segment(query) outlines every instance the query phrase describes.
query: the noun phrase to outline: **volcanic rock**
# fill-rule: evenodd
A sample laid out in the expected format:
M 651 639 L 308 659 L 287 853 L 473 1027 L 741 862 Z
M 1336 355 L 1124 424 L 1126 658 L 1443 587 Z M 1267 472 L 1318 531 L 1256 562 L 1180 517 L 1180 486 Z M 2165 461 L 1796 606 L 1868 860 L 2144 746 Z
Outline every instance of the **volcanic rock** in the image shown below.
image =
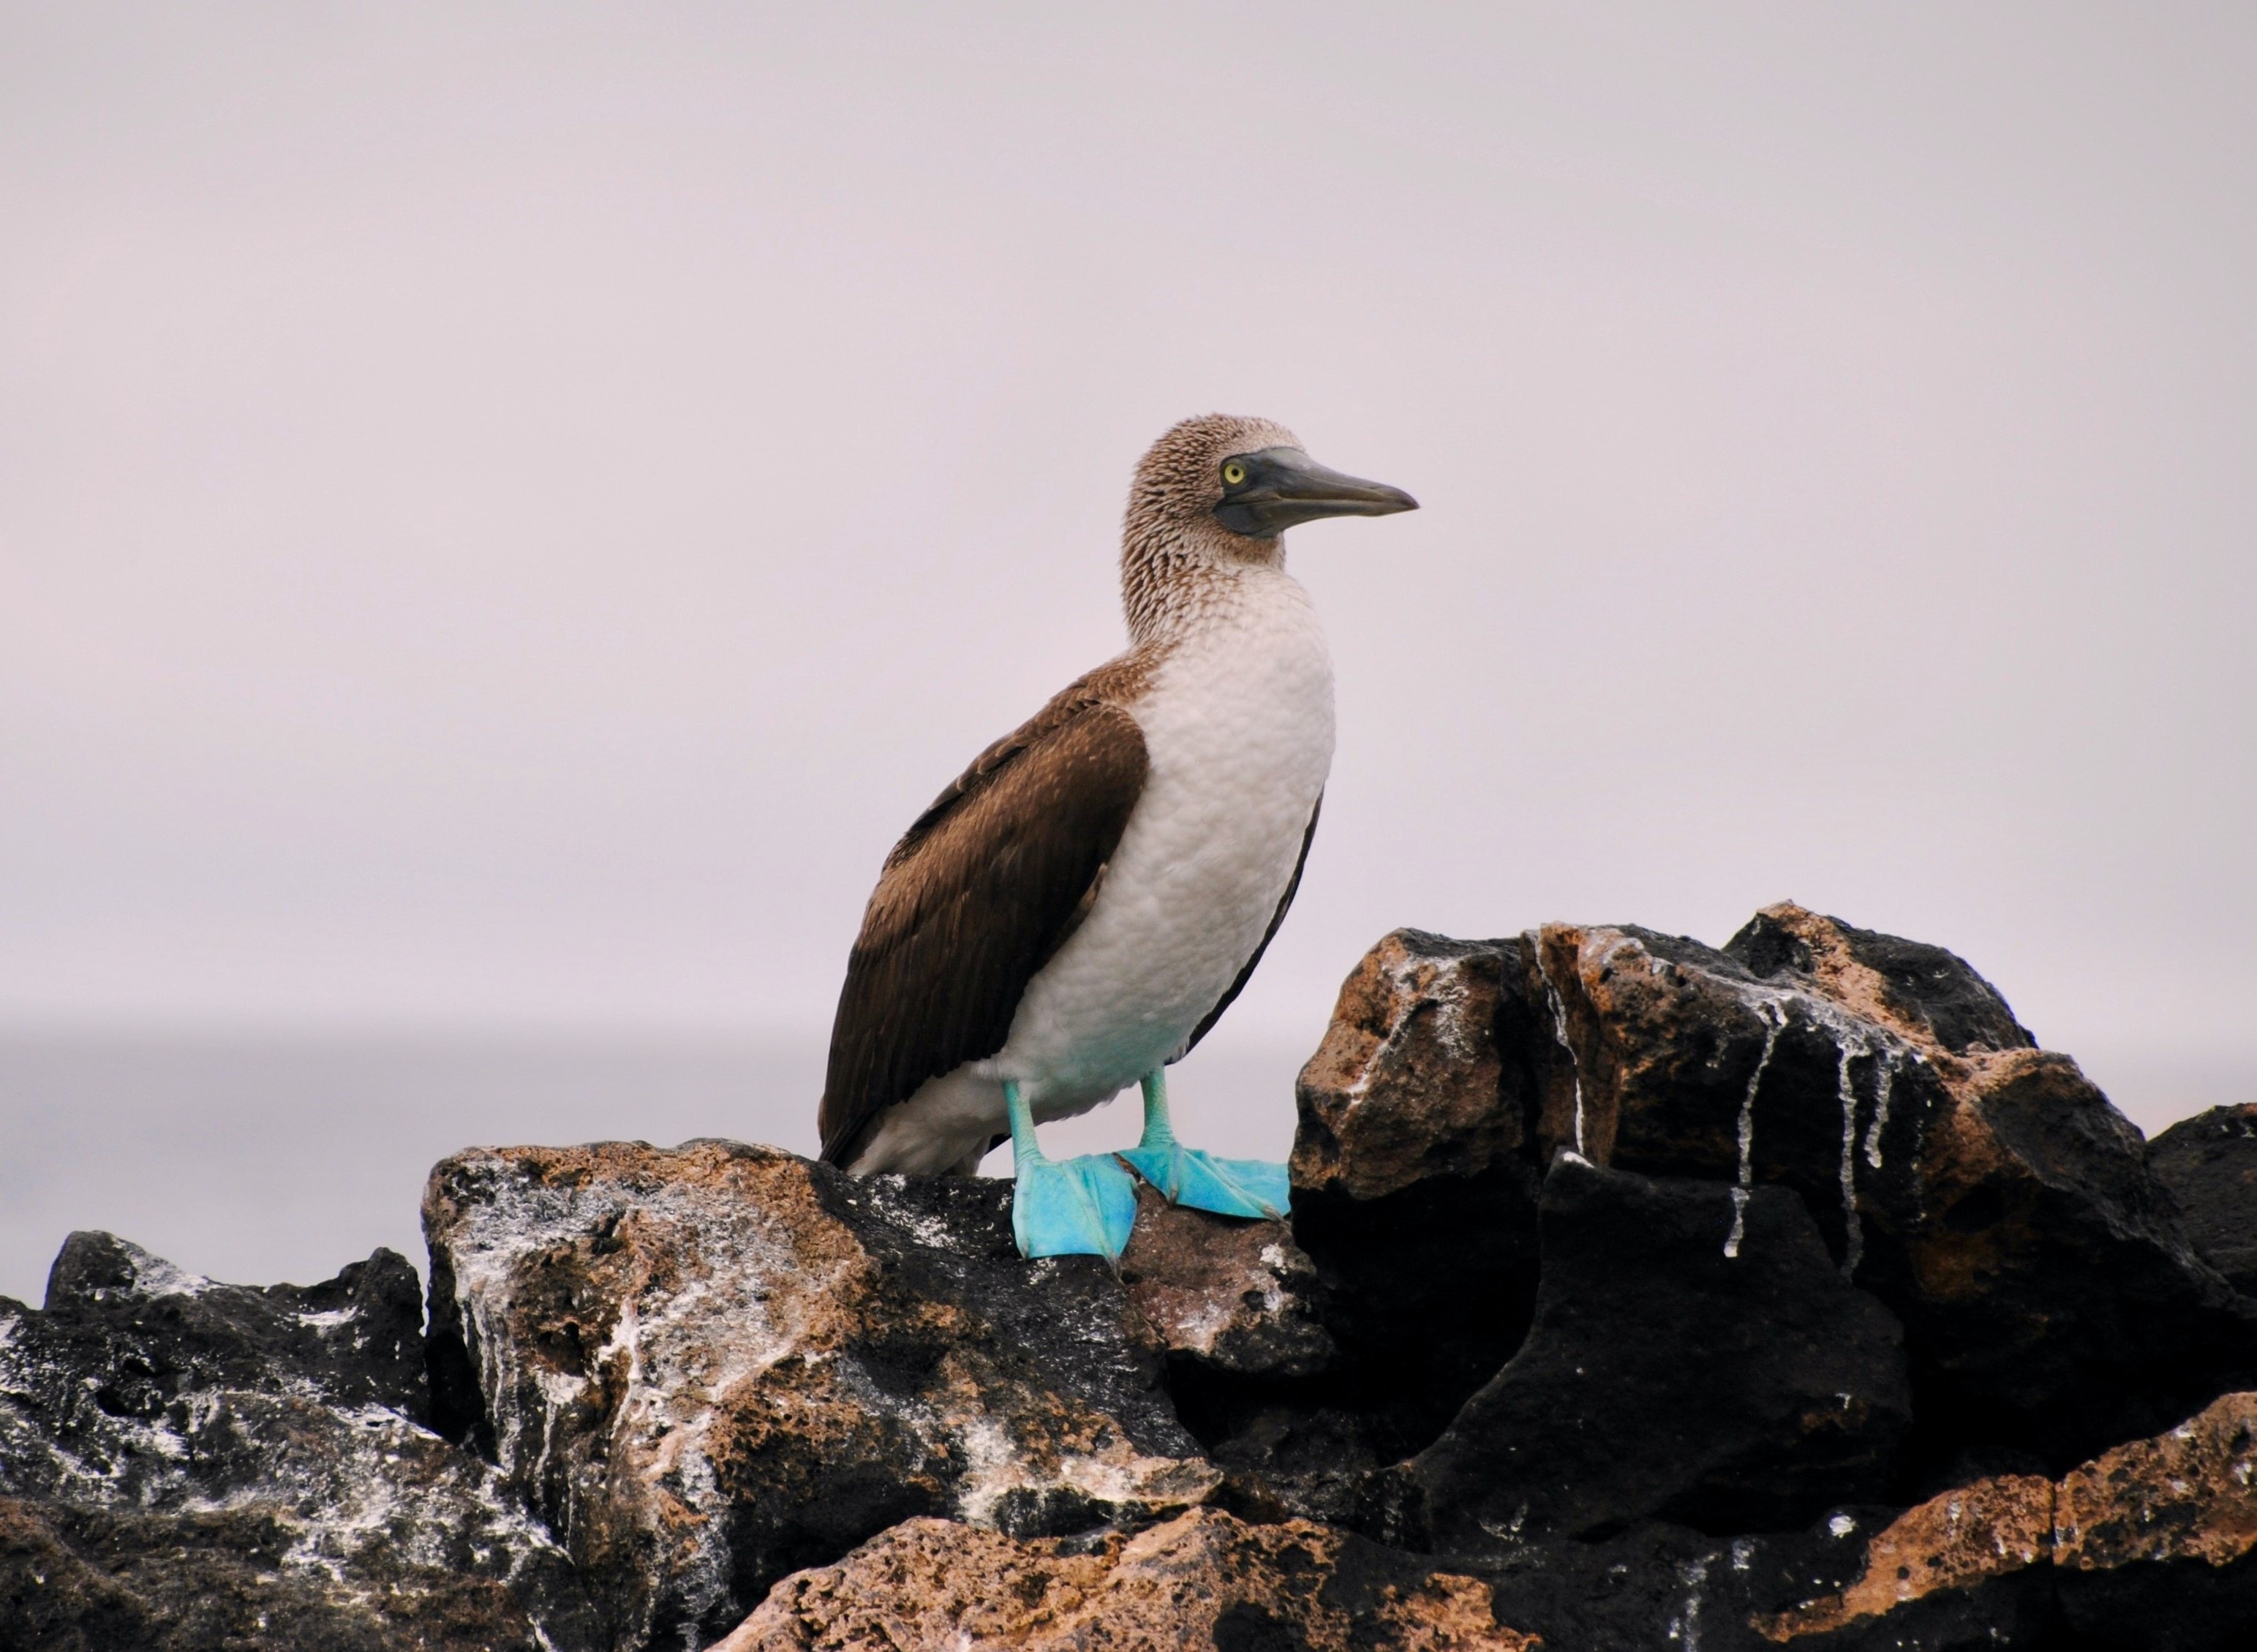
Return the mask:
M 1315 1424 L 1322 1438 L 1384 1462 L 1402 1458 L 1428 1444 L 1520 1344 L 1534 1309 L 1539 1268 L 1537 1198 L 1546 1154 L 1535 1133 L 1548 1008 L 1527 992 L 1533 957 L 1525 941 L 1462 942 L 1405 928 L 1385 936 L 1348 977 L 1325 1039 L 1296 1084 L 1300 1121 L 1291 1161 L 1294 1232 L 1318 1273 L 1320 1315 L 1341 1352 Z M 1263 1425 L 1274 1435 L 1305 1431 L 1309 1420 L 1274 1412 Z
M 1339 1193 L 1365 1204 L 1439 1177 L 1468 1178 L 1527 1154 L 1532 1085 L 1525 1061 L 1507 1066 L 1507 1051 L 1527 1037 L 1528 1013 L 1511 1016 L 1528 962 L 1522 942 L 1464 942 L 1406 928 L 1383 937 L 1343 984 L 1324 1041 L 1301 1072 L 1298 1090 L 1300 1119 L 1291 1166 L 1296 1195 Z
M 568 1652 L 596 1644 L 584 1596 L 562 1552 L 506 1497 L 492 1472 L 419 1425 L 425 1399 L 417 1278 L 404 1259 L 383 1250 L 319 1286 L 258 1288 L 205 1281 L 106 1233 L 73 1234 L 53 1266 L 44 1312 L 0 1299 L 0 1646 L 118 1652 L 135 1648 L 366 1648 L 368 1652 L 548 1647 Z
M 901 1520 L 945 1514 L 1020 1537 L 1058 1535 L 1155 1518 L 1205 1501 L 1220 1482 L 1158 1388 L 1164 1350 L 1103 1261 L 1086 1256 L 1024 1263 L 1011 1241 L 1006 1183 L 853 1177 L 778 1151 L 707 1140 L 666 1151 L 635 1143 L 467 1152 L 436 1167 L 424 1204 L 433 1260 L 431 1321 L 442 1423 L 479 1441 L 569 1550 L 626 1646 L 698 1643 L 731 1627 L 788 1571 L 834 1558 Z
M 894 1652 L 952 1652 L 969 1647 L 1049 1652 L 1100 1647 L 1121 1652 L 1176 1652 L 1191 1646 L 1242 1652 L 1532 1652 L 1539 1642 L 1496 1620 L 1489 1588 L 1471 1578 L 1435 1570 L 1348 1534 L 1302 1521 L 1249 1526 L 1219 1510 L 1199 1508 L 1132 1536 L 1110 1532 L 1093 1541 L 1015 1541 L 999 1533 L 927 1518 L 896 1526 L 835 1566 L 801 1573 L 779 1585 L 764 1605 L 711 1652 L 800 1652 L 881 1646 Z
M 1545 1185 L 1542 1202 L 1543 1281 L 1528 1340 L 1435 1442 L 1381 1484 L 1377 1530 L 1415 1547 L 1462 1555 L 1529 1540 L 1611 1536 L 1638 1519 L 1658 1519 L 1716 1533 L 1796 1529 L 1831 1505 L 1882 1500 L 1911 1414 L 1900 1328 L 1885 1306 L 1841 1277 L 1799 1196 L 1786 1188 L 1737 1189 L 1601 1169 L 1563 1148 Z
M 2245 1294 L 2257 1295 L 2257 1103 L 2214 1108 L 2170 1127 L 2148 1145 L 2147 1162 L 2155 1177 L 2177 1202 L 2186 1234 L 2197 1251 Z
M 1171 1357 L 1237 1377 L 1305 1378 L 1325 1369 L 1335 1354 L 1334 1344 L 1309 1306 L 1317 1278 L 1285 1221 L 1238 1221 L 1169 1204 L 1147 1184 L 1139 1184 L 1136 1225 L 1121 1259 L 1121 1277 L 1130 1302 Z
M 1952 1490 L 1903 1514 L 1870 1540 L 1859 1574 L 1840 1589 L 1773 1614 L 1756 1614 L 1751 1627 L 1773 1645 L 1892 1647 L 1945 1630 L 1974 1645 L 2003 1624 L 2024 1637 L 2044 1629 L 2066 1644 L 2159 1652 L 2239 1652 L 2257 1631 L 2257 1394 L 2232 1394 L 2162 1436 L 2116 1447 L 2055 1482 L 2039 1477 L 2002 1476 Z
M 2257 1310 L 2194 1252 L 2133 1129 L 2066 1057 L 2034 1048 L 1999 995 L 1949 952 L 1861 930 L 1787 904 L 1762 912 L 1723 950 L 1633 928 L 1549 926 L 1511 942 L 1446 944 L 1405 933 L 1383 942 L 1343 991 L 1340 1023 L 1300 1089 L 1304 1137 L 1322 1147 L 1295 1158 L 1316 1199 L 1295 1225 L 1334 1301 L 1327 1319 L 1350 1355 L 1391 1343 L 1435 1402 L 1449 1397 L 1436 1366 L 1462 1381 L 1479 1351 L 1454 1331 L 1421 1337 L 1415 1312 L 1388 1316 L 1383 1256 L 1406 1255 L 1420 1284 L 1437 1276 L 1451 1226 L 1419 1227 L 1412 1211 L 1463 1200 L 1471 1280 L 1489 1324 L 1525 1325 L 1503 1282 L 1520 1261 L 1529 1159 L 1571 1146 L 1594 1162 L 1653 1175 L 1790 1188 L 1801 1195 L 1838 1265 L 1903 1321 L 1916 1395 L 1915 1451 L 1933 1486 L 1969 1457 L 2058 1472 L 2105 1446 L 2169 1426 L 2221 1391 L 2257 1382 Z M 1429 1067 L 1460 1051 L 1459 1101 L 1421 1110 L 1388 1090 L 1386 1059 L 1342 1063 L 1339 1052 L 1425 1049 Z M 1488 1169 L 1396 1186 L 1408 1165 L 1477 1161 L 1486 1143 Z M 1455 969 L 1463 985 L 1438 992 L 1401 960 L 1407 950 Z M 1507 1123 L 1479 1127 L 1463 1096 L 1487 1090 Z M 1455 1024 L 1490 1029 L 1442 1037 L 1449 1002 L 1474 1007 Z M 1515 1127 L 1525 1158 L 1496 1157 Z M 1364 1107 L 1380 1108 L 1386 1128 L 1355 1122 Z M 1359 1202 L 1350 1189 L 1396 1189 Z
M 1822 1646 L 1989 1640 L 2003 1634 L 2022 1641 L 2057 1621 L 2051 1568 L 2055 1486 L 2041 1476 L 2005 1476 L 1954 1489 L 1900 1514 L 1869 1540 L 1857 1574 L 1835 1592 L 1805 1599 L 1788 1611 L 1754 1614 L 1750 1624 L 1765 1641 L 1782 1645 L 1823 1636 Z
M 2099 1640 L 2163 1652 L 2228 1652 L 2257 1641 L 2257 1393 L 2225 1394 L 2189 1422 L 2156 1438 L 2126 1444 L 2075 1470 L 2062 1481 L 2055 1497 L 2055 1554 L 2065 1618 L 2075 1630 Z
M 420 1331 L 414 1271 L 385 1252 L 314 1288 L 216 1285 L 104 1235 L 74 1235 L 56 1261 L 45 1310 L 0 1303 L 0 1648 L 60 1652 L 698 1648 L 1205 1647 L 1227 1652 L 1469 1648 L 1556 1652 L 2243 1652 L 2257 1636 L 2257 1349 L 2251 1110 L 2223 1110 L 2146 1145 L 2065 1056 L 2040 1050 L 2001 997 L 1953 954 L 1780 906 L 1717 950 L 1636 928 L 1556 926 L 1487 942 L 1397 931 L 1362 961 L 1300 1084 L 1291 1221 L 1242 1223 L 1143 1201 L 1123 1262 L 1016 1256 L 1005 1183 L 850 1176 L 775 1150 L 718 1142 L 471 1150 L 439 1165 L 426 1193 L 430 1326 Z

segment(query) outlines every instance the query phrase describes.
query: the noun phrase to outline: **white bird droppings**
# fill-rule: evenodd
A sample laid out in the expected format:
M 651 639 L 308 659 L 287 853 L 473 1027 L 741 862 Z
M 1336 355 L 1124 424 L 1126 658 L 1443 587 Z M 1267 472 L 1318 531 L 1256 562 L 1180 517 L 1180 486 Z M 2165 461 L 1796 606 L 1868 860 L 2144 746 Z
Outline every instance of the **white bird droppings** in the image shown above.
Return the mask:
M 1744 1094 L 1737 1123 L 1737 1183 L 1731 1191 L 1734 1218 L 1722 1253 L 1729 1259 L 1737 1259 L 1744 1237 L 1745 1212 L 1752 1182 L 1752 1149 L 1755 1103 L 1758 1088 L 1773 1054 L 1784 1017 L 1766 1001 L 1757 1007 L 1765 1029 L 1762 1051 Z
M 1857 1135 L 1856 1098 L 1850 1069 L 1852 1061 L 1861 1055 L 1871 1057 L 1871 1052 L 1864 1043 L 1844 1039 L 1838 1046 L 1837 1085 L 1843 1112 L 1843 1131 L 1839 1175 L 1845 1226 L 1845 1251 L 1842 1271 L 1845 1279 L 1854 1274 L 1863 1258 L 1862 1226 L 1857 1206 L 1855 1172 Z

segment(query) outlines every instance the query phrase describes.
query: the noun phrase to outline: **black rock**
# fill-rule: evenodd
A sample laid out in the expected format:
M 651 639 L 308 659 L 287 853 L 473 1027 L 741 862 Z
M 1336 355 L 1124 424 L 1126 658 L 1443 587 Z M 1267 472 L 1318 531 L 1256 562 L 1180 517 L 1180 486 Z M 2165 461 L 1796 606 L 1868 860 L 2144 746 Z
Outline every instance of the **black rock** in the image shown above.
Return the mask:
M 2190 1559 L 2120 1571 L 2063 1571 L 2058 1584 L 2062 1616 L 2069 1628 L 2080 1637 L 2077 1648 L 2125 1648 L 2129 1652 L 2247 1652 L 2257 1641 L 2257 1556 L 2224 1568 Z
M 1420 1548 L 1477 1554 L 1528 1540 L 1604 1537 L 1641 1520 L 1659 1520 L 1716 1533 L 1797 1529 L 1829 1506 L 1882 1497 L 1911 1414 L 1900 1327 L 1881 1303 L 1843 1280 L 1800 1197 L 1784 1188 L 1756 1188 L 1744 1204 L 1724 1186 L 1603 1170 L 1564 1151 L 1545 1183 L 1542 1204 L 1543 1279 L 1527 1342 L 1433 1443 L 1376 1488 L 1379 1534 Z
M 1389 1460 L 1426 1445 L 1521 1343 L 1534 1307 L 1538 1272 L 1537 1195 L 1545 1162 L 1533 1143 L 1540 1086 L 1527 1053 L 1551 1023 L 1549 1006 L 1532 988 L 1531 951 L 1525 937 L 1469 942 L 1405 928 L 1385 936 L 1343 984 L 1331 1027 L 1296 1081 L 1298 1121 L 1292 1159 L 1294 1235 L 1317 1272 L 1316 1305 L 1340 1353 L 1326 1380 L 1301 1396 L 1320 1434 L 1334 1436 L 1351 1414 L 1369 1449 Z M 1263 1426 L 1299 1429 L 1283 1394 Z
M 174 1391 L 215 1386 L 277 1392 L 294 1383 L 310 1383 L 336 1405 L 380 1405 L 420 1422 L 427 1411 L 421 1281 L 414 1267 L 396 1253 L 380 1247 L 365 1261 L 349 1264 L 334 1279 L 312 1286 L 247 1287 L 187 1278 L 139 1247 L 103 1232 L 69 1234 L 50 1269 L 45 1304 L 49 1323 L 131 1342 L 136 1365 L 147 1365 L 146 1390 L 127 1402 L 147 1408 Z
M 2216 1107 L 2170 1127 L 2147 1146 L 2147 1163 L 2155 1177 L 2176 1200 L 2186 1233 L 2197 1252 L 2245 1294 L 2257 1295 L 2257 1104 Z
M 1777 1620 L 1802 1603 L 1836 1592 L 1862 1571 L 1868 1536 L 1888 1521 L 1888 1510 L 1855 1507 L 1833 1512 L 1804 1531 L 1723 1538 L 1664 1522 L 1642 1523 L 1600 1543 L 1562 1541 L 1516 1546 L 1475 1569 L 1491 1585 L 1496 1619 L 1542 1637 L 1544 1648 L 1574 1648 L 1576 1652 L 1653 1652 L 1657 1648 L 1694 1648 L 1695 1652 L 1778 1652 L 1781 1644 L 1806 1652 L 2067 1652 L 2058 1639 L 2060 1623 L 2049 1568 L 2031 1568 L 1970 1588 L 1928 1593 L 1883 1616 L 1864 1618 L 1821 1634 L 1779 1633 Z
M 1786 906 L 1767 909 L 1723 952 L 1631 928 L 1546 928 L 1535 944 L 1536 971 L 1560 1004 L 1557 1032 L 1540 1032 L 1531 1060 L 1547 1063 L 1542 1146 L 1570 1141 L 1568 1116 L 1580 1112 L 1593 1160 L 1645 1174 L 1782 1185 L 1801 1194 L 1836 1259 L 1903 1322 L 1919 1405 L 1908 1499 L 1922 1498 L 1968 1452 L 2020 1454 L 2055 1474 L 2113 1444 L 2166 1429 L 2222 1391 L 2257 1384 L 2257 1312 L 2190 1245 L 2174 1202 L 2147 1168 L 2140 1136 L 2065 1055 L 2034 1048 L 1996 992 L 1950 955 Z
M 1862 928 L 1832 918 L 1824 921 L 1853 964 L 1872 972 L 1879 980 L 1881 1002 L 1903 1022 L 1922 1028 L 1935 1045 L 1956 1055 L 2038 1047 L 2036 1038 L 2016 1020 L 2005 997 L 1962 957 L 1941 947 Z M 1760 978 L 1786 971 L 1812 975 L 1817 962 L 1813 948 L 1793 921 L 1774 909 L 1756 914 L 1721 950 Z
M 420 1425 L 424 1402 L 417 1276 L 401 1257 L 384 1250 L 317 1286 L 253 1288 L 198 1279 L 107 1233 L 73 1234 L 53 1267 L 45 1311 L 0 1299 L 0 1648 L 168 1648 L 181 1652 L 241 1646 L 293 1652 L 584 1648 L 598 1642 L 583 1591 L 553 1542 L 505 1498 L 490 1468 Z

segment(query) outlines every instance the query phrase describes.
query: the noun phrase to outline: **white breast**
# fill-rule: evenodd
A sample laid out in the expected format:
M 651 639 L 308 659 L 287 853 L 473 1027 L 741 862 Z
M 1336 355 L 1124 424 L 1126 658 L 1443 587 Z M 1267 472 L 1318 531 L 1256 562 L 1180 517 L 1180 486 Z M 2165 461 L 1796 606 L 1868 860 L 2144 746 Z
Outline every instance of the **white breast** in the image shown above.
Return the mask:
M 1018 1079 L 1039 1119 L 1085 1111 L 1177 1055 L 1259 945 L 1298 864 L 1311 814 L 1323 788 L 1334 744 L 1332 670 L 1321 629 L 1305 590 L 1280 569 L 1249 568 L 1167 657 L 1134 710 L 1150 760 L 1146 784 L 1086 921 L 1028 986 L 1003 1050 L 975 1068 L 982 1079 Z

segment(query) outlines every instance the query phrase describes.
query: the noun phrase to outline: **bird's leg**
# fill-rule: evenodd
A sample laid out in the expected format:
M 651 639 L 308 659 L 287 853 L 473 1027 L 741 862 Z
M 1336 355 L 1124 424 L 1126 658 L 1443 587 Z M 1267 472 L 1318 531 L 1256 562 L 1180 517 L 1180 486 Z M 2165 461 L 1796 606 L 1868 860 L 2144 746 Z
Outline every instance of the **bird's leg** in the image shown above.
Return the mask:
M 1135 1182 L 1109 1154 L 1086 1155 L 1060 1162 L 1047 1159 L 1039 1147 L 1030 1111 L 1016 1082 L 1006 1080 L 1004 1089 L 1014 1149 L 1013 1230 L 1021 1253 L 1029 1258 L 1073 1254 L 1099 1254 L 1116 1262 L 1128 1240 L 1136 1216 Z
M 1166 1096 L 1164 1068 L 1143 1076 L 1144 1126 L 1139 1145 L 1118 1155 L 1171 1202 L 1230 1216 L 1254 1218 L 1282 1217 L 1290 1208 L 1288 1171 L 1284 1165 L 1264 1161 L 1223 1159 L 1181 1146 L 1173 1133 Z

